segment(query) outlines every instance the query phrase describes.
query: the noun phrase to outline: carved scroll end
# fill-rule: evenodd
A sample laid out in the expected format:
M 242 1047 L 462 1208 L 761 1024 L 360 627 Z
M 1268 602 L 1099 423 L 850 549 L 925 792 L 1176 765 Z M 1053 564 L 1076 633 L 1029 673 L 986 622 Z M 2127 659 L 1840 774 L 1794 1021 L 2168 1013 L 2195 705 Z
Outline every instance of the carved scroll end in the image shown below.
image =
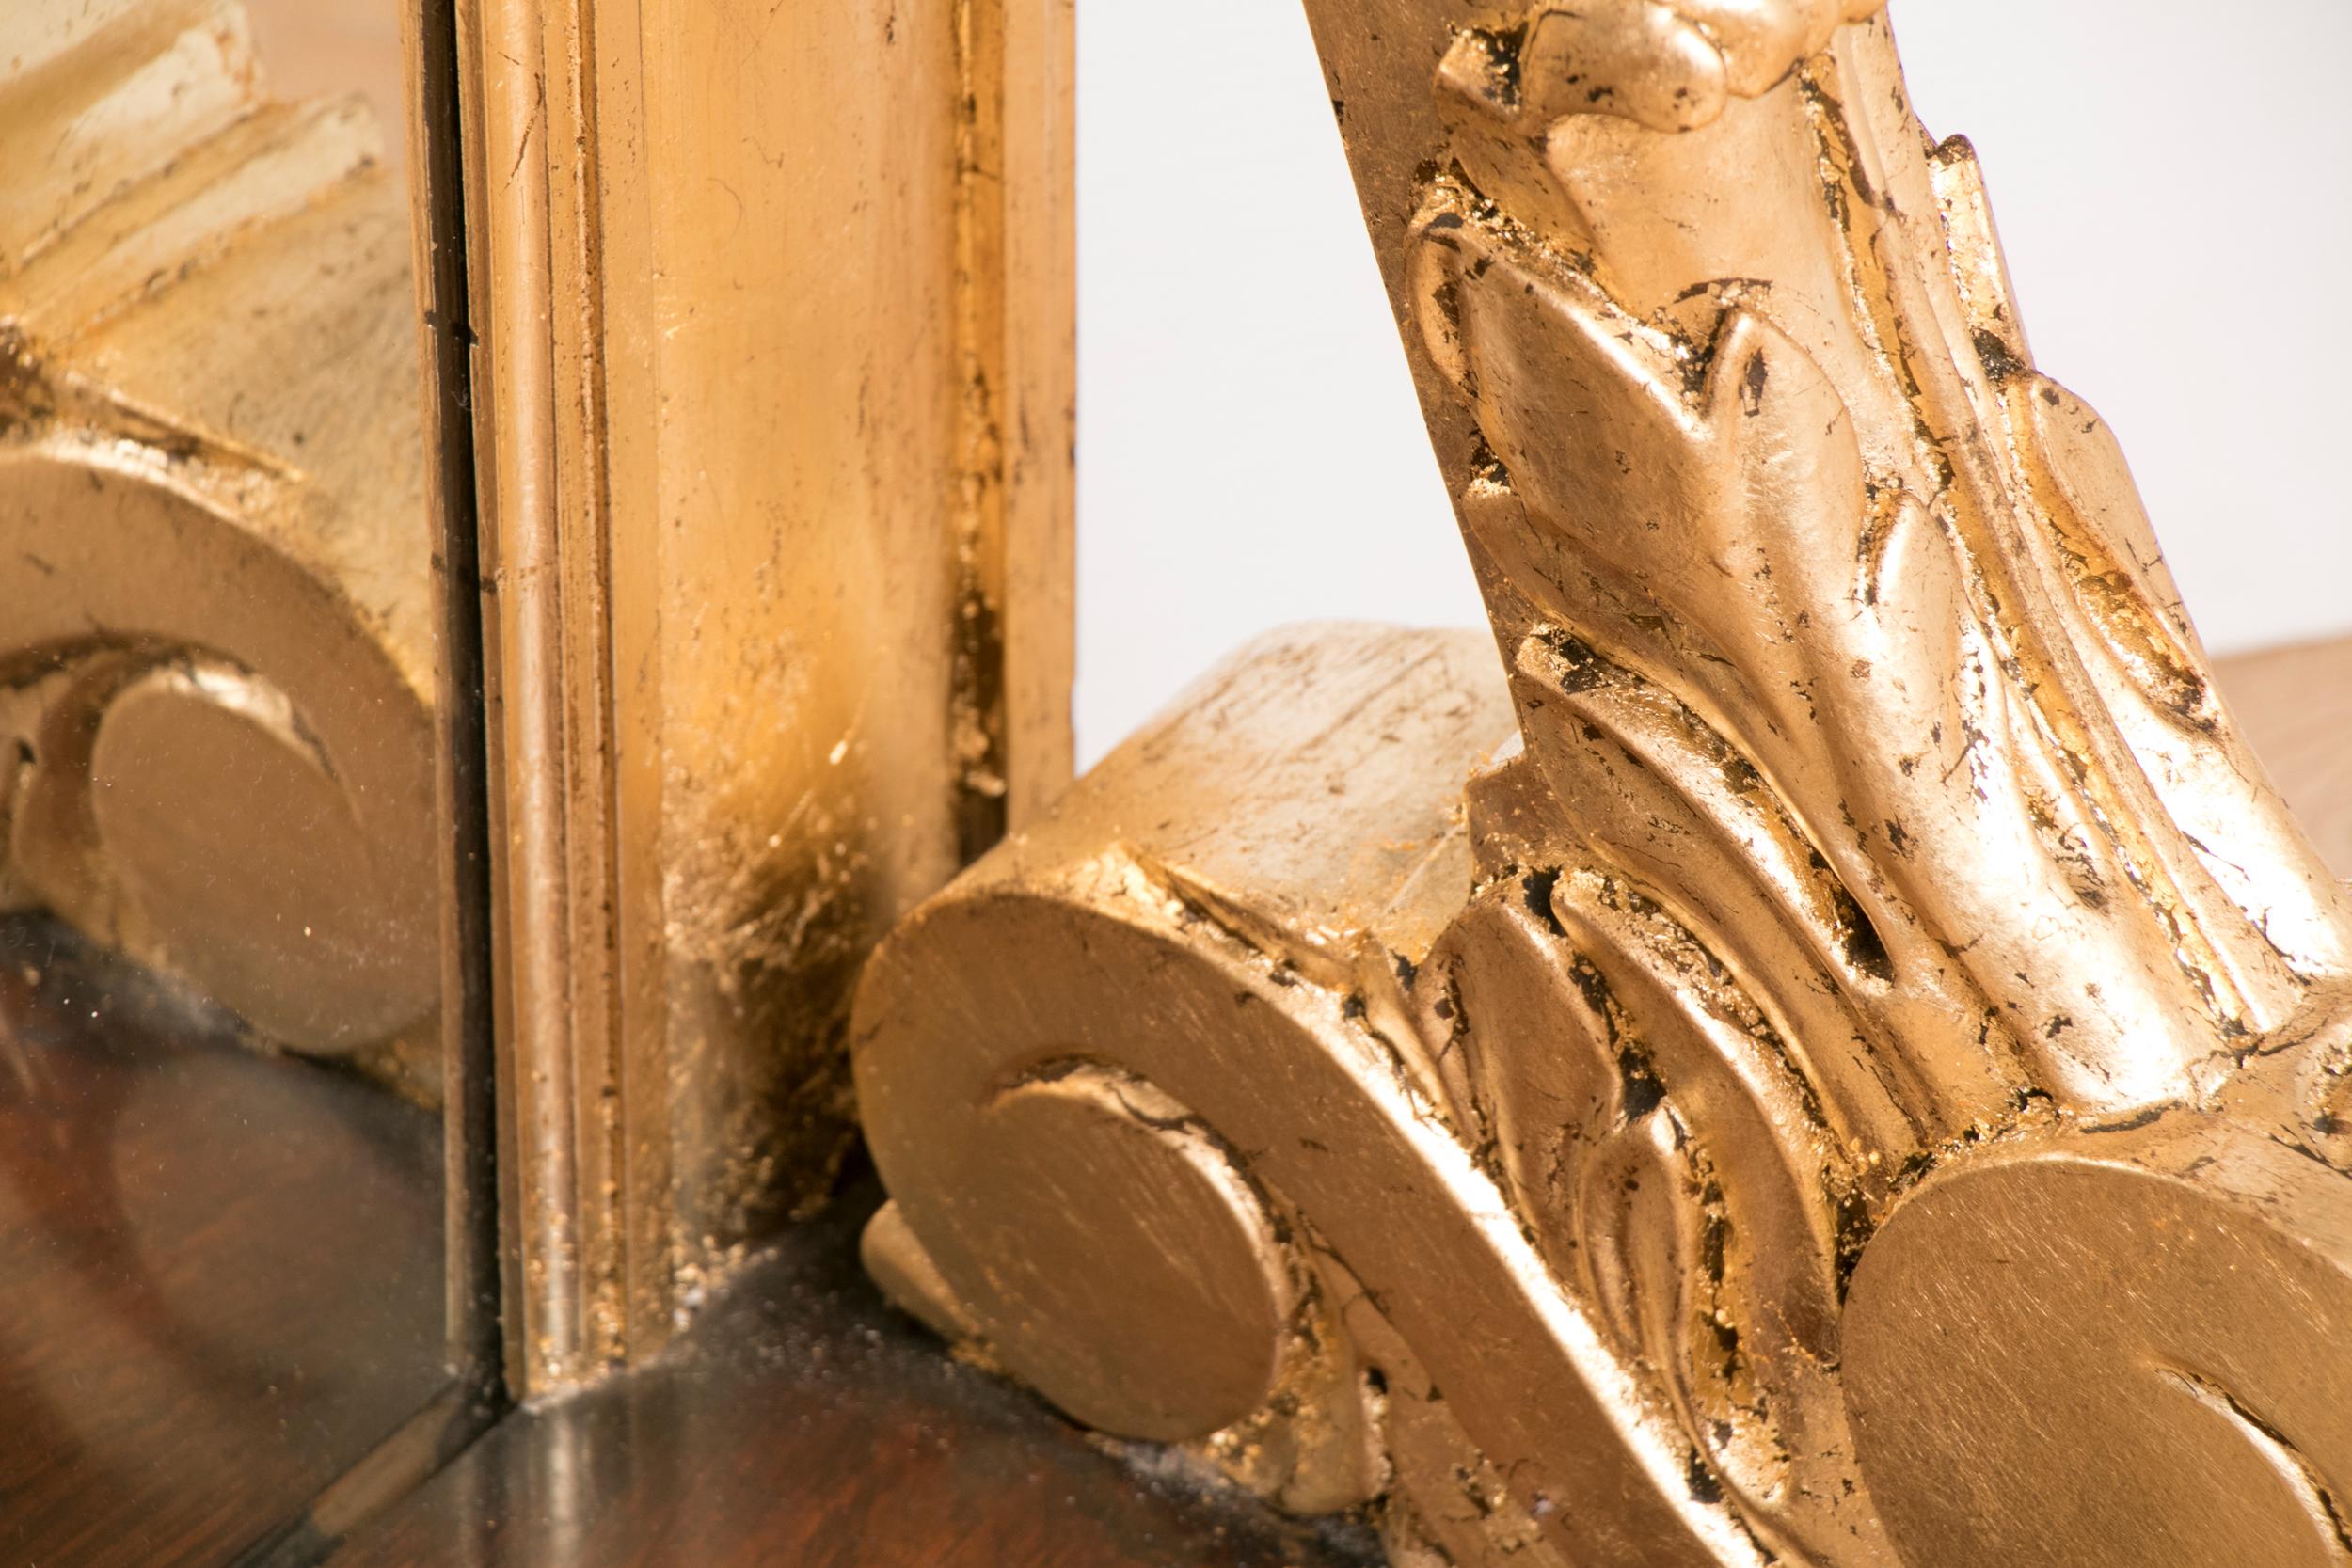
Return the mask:
M 1455 803 L 1461 776 L 1509 724 L 1485 638 L 1333 626 L 1278 633 L 1205 680 L 1178 711 L 1128 742 L 1042 821 L 998 849 L 899 928 L 875 958 L 858 1001 L 856 1050 L 862 1112 L 894 1201 L 866 1233 L 868 1265 L 900 1304 L 1094 1425 L 1128 1437 L 1177 1444 L 1286 1510 L 1318 1513 L 1358 1506 L 1384 1490 L 1383 1401 L 1426 1378 L 1402 1351 L 1375 1364 L 1361 1346 L 1382 1291 L 1350 1275 L 1313 1218 L 1326 1180 L 1346 1181 L 1358 1156 L 1311 1107 L 1362 1081 L 1437 1121 L 1436 1074 L 1415 1032 L 1417 966 L 1467 891 L 1470 866 Z M 1349 721 L 1334 727 L 1320 704 L 1337 686 Z M 1299 703 L 1301 667 L 1322 672 L 1313 705 Z

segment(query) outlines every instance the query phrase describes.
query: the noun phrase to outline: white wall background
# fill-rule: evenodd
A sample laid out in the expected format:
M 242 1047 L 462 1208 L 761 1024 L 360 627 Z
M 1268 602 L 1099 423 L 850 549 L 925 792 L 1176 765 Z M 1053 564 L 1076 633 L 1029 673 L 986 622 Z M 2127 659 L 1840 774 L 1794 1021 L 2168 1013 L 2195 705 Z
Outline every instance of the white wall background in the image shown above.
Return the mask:
M 1080 383 L 1078 734 L 1082 763 L 1094 760 L 1216 657 L 1258 630 L 1288 620 L 1337 616 L 1475 625 L 1482 616 L 1364 238 L 1299 0 L 1079 0 Z M 2352 441 L 2351 307 L 2343 285 L 2352 246 L 2352 100 L 2342 81 L 2352 49 L 2352 0 L 2269 0 L 2231 8 L 2201 0 L 1892 0 L 1916 103 L 1933 133 L 1968 133 L 1983 157 L 2039 365 L 2100 408 L 2122 437 L 2189 605 L 2210 644 L 2222 652 L 2352 629 L 2352 531 L 2334 461 Z

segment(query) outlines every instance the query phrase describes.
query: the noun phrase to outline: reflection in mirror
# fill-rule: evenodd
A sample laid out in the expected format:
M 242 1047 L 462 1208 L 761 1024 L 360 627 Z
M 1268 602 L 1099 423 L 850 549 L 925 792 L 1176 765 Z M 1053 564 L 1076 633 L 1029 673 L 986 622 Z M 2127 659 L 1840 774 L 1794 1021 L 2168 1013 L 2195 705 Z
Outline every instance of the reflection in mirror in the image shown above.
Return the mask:
M 228 1561 L 294 1517 L 445 1383 L 433 620 L 408 196 L 384 149 L 397 138 L 398 10 L 382 0 L 32 0 L 0 8 L 0 1492 L 10 1555 L 43 1562 Z M 304 98 L 273 96 L 255 36 L 284 50 Z

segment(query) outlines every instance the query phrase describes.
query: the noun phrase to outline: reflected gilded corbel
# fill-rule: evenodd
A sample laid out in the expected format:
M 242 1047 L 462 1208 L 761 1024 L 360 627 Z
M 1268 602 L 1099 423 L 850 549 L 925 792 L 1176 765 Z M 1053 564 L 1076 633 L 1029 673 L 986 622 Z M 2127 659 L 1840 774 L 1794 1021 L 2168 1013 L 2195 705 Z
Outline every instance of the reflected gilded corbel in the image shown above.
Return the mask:
M 0 208 L 0 887 L 8 905 L 40 907 L 140 962 L 188 980 L 272 1045 L 361 1060 L 431 1096 L 437 980 L 428 555 L 406 194 L 381 164 L 378 128 L 358 103 L 269 101 L 241 8 L 228 0 L 114 0 L 97 5 L 16 7 L 0 24 L 0 133 L 10 150 L 8 197 Z

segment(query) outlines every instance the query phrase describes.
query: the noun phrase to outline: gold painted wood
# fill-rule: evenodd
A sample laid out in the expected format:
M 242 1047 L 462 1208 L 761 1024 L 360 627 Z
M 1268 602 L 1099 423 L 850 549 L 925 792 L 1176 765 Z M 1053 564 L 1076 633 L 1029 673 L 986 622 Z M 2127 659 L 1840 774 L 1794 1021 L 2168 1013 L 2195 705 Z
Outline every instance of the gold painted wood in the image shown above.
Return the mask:
M 866 1235 L 868 1267 L 910 1308 L 1115 1434 L 1193 1445 L 1248 1485 L 1305 1513 L 1370 1503 L 1397 1560 L 1624 1565 L 2340 1564 L 2352 1558 L 2352 1100 L 2345 896 L 2266 780 L 2220 696 L 2106 426 L 2034 365 L 1971 151 L 1920 131 L 1877 0 L 1309 0 L 1340 122 L 1502 661 L 1441 635 L 1305 627 L 1248 650 L 894 933 L 866 974 L 855 1023 L 860 1106 L 893 1202 Z
M 90 5 L 11 7 L 0 24 L 0 135 L 9 151 L 0 218 L 0 832 L 6 901 L 44 906 L 146 963 L 190 978 L 278 1046 L 362 1058 L 430 1095 L 437 977 L 428 574 L 405 202 L 367 110 L 354 102 L 276 103 L 266 95 L 243 9 L 229 0 L 95 0 Z
M 651 1353 L 745 1239 L 823 1181 L 850 1133 L 844 1049 L 848 990 L 879 932 L 1067 780 L 1072 403 L 1069 0 L 940 0 L 775 6 L 764 0 L 475 0 L 460 9 L 485 576 L 489 581 L 501 991 L 514 1381 L 536 1392 Z

